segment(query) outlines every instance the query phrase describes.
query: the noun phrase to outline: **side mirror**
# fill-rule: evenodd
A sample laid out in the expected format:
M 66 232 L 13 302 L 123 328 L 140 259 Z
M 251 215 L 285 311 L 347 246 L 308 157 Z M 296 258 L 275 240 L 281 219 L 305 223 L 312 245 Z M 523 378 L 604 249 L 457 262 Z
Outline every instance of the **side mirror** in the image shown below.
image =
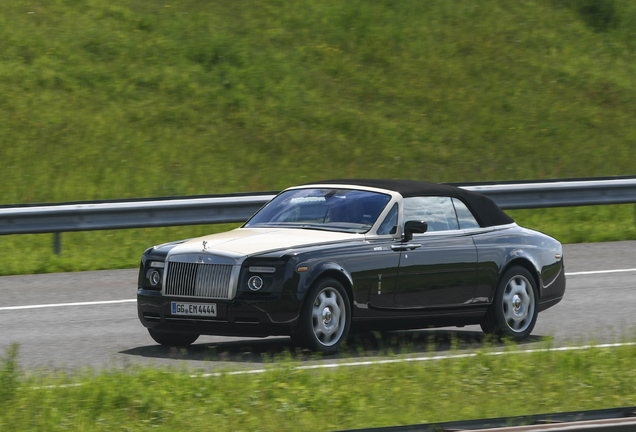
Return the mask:
M 413 221 L 407 221 L 404 226 L 403 238 L 402 241 L 408 242 L 413 239 L 413 234 L 416 233 L 422 234 L 426 232 L 428 228 L 427 222 L 423 221 L 411 220 Z

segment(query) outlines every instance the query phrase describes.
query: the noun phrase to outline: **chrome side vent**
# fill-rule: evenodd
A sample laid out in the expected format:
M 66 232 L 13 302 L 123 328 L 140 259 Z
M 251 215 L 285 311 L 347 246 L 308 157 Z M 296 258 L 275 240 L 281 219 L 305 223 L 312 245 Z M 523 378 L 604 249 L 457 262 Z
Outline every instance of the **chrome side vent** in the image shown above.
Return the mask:
M 231 283 L 231 278 L 233 265 L 219 264 L 189 263 L 184 262 L 169 262 L 166 277 L 165 295 L 202 298 L 223 299 L 228 299 L 230 295 Z

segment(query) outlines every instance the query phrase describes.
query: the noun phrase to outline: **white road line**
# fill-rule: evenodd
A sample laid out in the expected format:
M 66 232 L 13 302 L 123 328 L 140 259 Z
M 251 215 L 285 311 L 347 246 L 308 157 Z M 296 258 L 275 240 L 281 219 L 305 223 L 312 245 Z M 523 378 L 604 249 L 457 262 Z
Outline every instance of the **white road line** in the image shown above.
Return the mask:
M 598 274 L 614 273 L 627 272 L 632 272 L 636 271 L 636 267 L 632 269 L 623 269 L 609 270 L 591 271 L 575 272 L 569 273 L 565 273 L 566 276 L 589 275 Z
M 491 356 L 526 354 L 541 352 L 548 352 L 571 351 L 586 350 L 596 348 L 612 348 L 628 346 L 636 346 L 636 342 L 628 342 L 626 343 L 616 343 L 567 347 L 536 349 L 520 350 L 479 353 L 471 353 L 452 355 L 446 355 L 422 357 L 393 359 L 370 361 L 363 361 L 343 363 L 322 364 L 301 366 L 289 368 L 293 370 L 331 369 L 342 367 L 352 367 L 374 365 L 415 362 L 443 360 L 478 357 L 478 355 Z M 192 378 L 197 378 L 216 377 L 224 375 L 258 374 L 276 370 L 281 370 L 281 368 L 274 368 L 270 369 L 263 369 L 249 370 L 191 375 Z
M 299 370 L 332 369 L 342 367 L 352 367 L 374 365 L 429 361 L 445 360 L 476 357 L 480 355 L 489 356 L 494 356 L 524 354 L 544 352 L 574 351 L 591 349 L 612 348 L 630 346 L 636 346 L 636 342 L 629 342 L 625 343 L 616 343 L 567 347 L 520 350 L 479 353 L 471 353 L 452 355 L 445 355 L 425 357 L 391 359 L 372 361 L 363 361 L 343 363 L 323 364 L 300 366 L 290 368 L 290 370 Z M 235 371 L 198 374 L 190 375 L 191 378 L 200 378 L 219 377 L 225 375 L 263 374 L 268 372 L 284 370 L 283 368 L 275 368 L 243 370 Z M 82 383 L 73 384 L 55 385 L 40 387 L 32 387 L 33 390 L 47 389 L 69 387 L 79 387 L 83 385 Z
M 63 303 L 55 304 L 28 305 L 18 306 L 0 307 L 0 311 L 17 310 L 29 309 L 48 308 L 70 306 L 88 306 L 95 305 L 116 304 L 134 302 L 136 302 L 136 299 L 125 299 L 121 300 L 100 301 L 90 302 Z
M 0 311 L 17 310 L 31 309 L 73 306 L 83 306 L 102 305 L 135 302 L 137 299 L 123 299 L 121 300 L 102 301 L 90 302 L 64 303 L 52 304 L 32 305 L 0 307 Z M 636 272 L 636 267 L 631 269 L 623 269 L 607 270 L 589 271 L 564 273 L 567 276 L 590 275 L 629 272 Z

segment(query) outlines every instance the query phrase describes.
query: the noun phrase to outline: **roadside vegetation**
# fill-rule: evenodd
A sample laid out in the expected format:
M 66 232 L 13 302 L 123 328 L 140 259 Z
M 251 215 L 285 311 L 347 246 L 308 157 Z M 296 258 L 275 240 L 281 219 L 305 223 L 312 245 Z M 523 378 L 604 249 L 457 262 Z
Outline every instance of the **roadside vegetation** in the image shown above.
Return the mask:
M 502 181 L 636 174 L 636 3 L 629 0 L 483 0 L 344 0 L 216 0 L 3 0 L 0 19 L 0 205 L 276 190 L 310 181 L 332 178 L 400 178 L 442 182 Z M 272 358 L 267 373 L 202 377 L 199 370 L 130 366 L 98 371 L 22 370 L 16 345 L 0 356 L 0 431 L 10 431 L 206 430 L 335 430 L 636 405 L 636 346 L 489 356 L 487 346 L 475 357 L 312 370 L 294 368 L 306 362 L 295 353 Z M 52 254 L 53 235 L 1 236 L 1 275 L 137 267 L 143 249 L 154 244 L 230 229 L 236 224 L 71 233 L 62 234 L 62 255 Z M 636 239 L 636 210 L 633 205 L 509 212 L 520 224 L 551 234 L 564 243 Z
M 330 178 L 404 178 L 441 182 L 493 181 L 623 175 L 635 174 L 636 148 L 636 60 L 636 3 L 628 0 L 430 1 L 285 1 L 123 0 L 39 1 L 5 0 L 0 18 L 0 205 L 274 190 L 305 182 Z M 12 252 L 3 258 L 1 274 L 135 267 L 143 249 L 154 243 L 194 236 L 220 228 L 185 227 L 163 229 L 64 234 L 62 257 L 52 256 L 52 235 L 0 237 L 1 248 Z M 511 212 L 520 223 L 555 235 L 564 242 L 636 239 L 634 206 Z
M 96 372 L 87 370 L 70 374 L 59 372 L 23 372 L 17 365 L 17 347 L 9 349 L 0 364 L 0 428 L 4 431 L 77 431 L 146 430 L 151 426 L 158 430 L 273 431 L 338 430 L 594 409 L 636 405 L 636 346 L 624 346 L 613 348 L 595 348 L 577 351 L 557 351 L 489 356 L 487 348 L 474 357 L 342 367 L 331 369 L 294 369 L 300 364 L 291 354 L 272 359 L 276 364 L 269 365 L 264 373 L 204 377 L 184 368 L 133 367 Z M 394 360 L 408 358 L 401 355 L 389 357 Z

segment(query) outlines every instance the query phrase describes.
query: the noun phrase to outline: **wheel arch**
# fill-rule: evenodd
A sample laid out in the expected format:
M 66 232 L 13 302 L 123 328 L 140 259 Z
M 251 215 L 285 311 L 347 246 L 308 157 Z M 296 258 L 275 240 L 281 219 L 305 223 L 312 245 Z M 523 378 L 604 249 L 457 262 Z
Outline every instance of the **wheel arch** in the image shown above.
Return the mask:
M 347 337 L 351 323 L 353 313 L 352 298 L 352 283 L 348 274 L 341 267 L 336 265 L 335 269 L 328 266 L 320 271 L 316 271 L 311 279 L 308 278 L 303 285 L 305 289 L 302 301 L 299 319 L 292 330 L 292 338 L 298 343 L 305 346 L 310 349 L 328 354 L 336 352 Z M 326 279 L 332 279 L 340 284 L 349 298 L 349 302 L 345 302 L 344 307 L 349 309 L 345 317 L 343 327 L 338 324 L 336 329 L 338 339 L 328 344 L 322 342 L 321 338 L 316 331 L 316 324 L 312 318 L 312 301 L 317 293 L 311 294 L 319 288 L 330 289 L 326 287 L 332 286 L 331 290 L 341 291 L 341 288 L 336 288 L 336 283 L 332 282 L 328 282 L 320 285 Z M 330 335 L 332 330 L 322 334 Z
M 324 278 L 332 278 L 336 280 L 342 284 L 349 298 L 349 302 L 353 311 L 353 288 L 351 280 L 342 272 L 334 270 L 327 270 L 319 275 L 314 281 L 312 285 L 320 280 Z
M 499 275 L 499 280 L 511 267 L 519 266 L 524 268 L 529 271 L 534 281 L 537 288 L 538 295 L 541 299 L 541 281 L 538 270 L 535 266 L 529 259 L 520 257 L 512 260 L 507 263 L 502 269 Z
M 351 307 L 351 311 L 353 312 L 353 280 L 350 274 L 341 266 L 335 263 L 327 262 L 313 268 L 311 272 L 305 280 L 303 290 L 305 295 L 318 281 L 324 278 L 332 278 L 341 283 L 349 298 L 349 303 Z

